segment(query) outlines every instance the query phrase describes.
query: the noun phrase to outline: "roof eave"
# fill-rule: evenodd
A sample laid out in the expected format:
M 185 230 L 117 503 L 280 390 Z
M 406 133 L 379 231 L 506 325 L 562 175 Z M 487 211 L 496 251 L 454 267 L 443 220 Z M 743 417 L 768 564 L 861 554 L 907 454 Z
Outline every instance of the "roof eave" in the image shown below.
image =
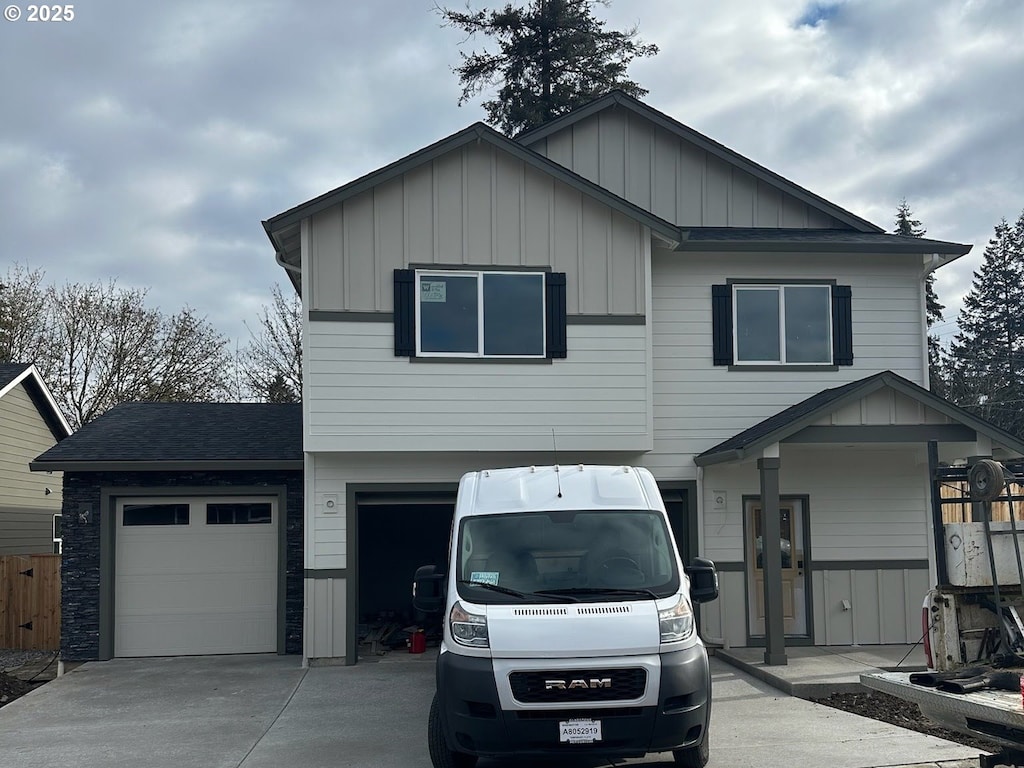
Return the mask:
M 912 244 L 900 244 L 840 243 L 824 241 L 814 241 L 796 240 L 792 241 L 766 240 L 716 240 L 712 241 L 690 240 L 684 238 L 675 250 L 682 252 L 723 252 L 848 253 L 929 254 L 933 253 L 951 256 L 943 260 L 943 264 L 948 263 L 970 251 L 972 246 L 953 243 L 944 243 L 915 248 Z
M 266 470 L 304 470 L 304 461 L 300 459 L 270 460 L 167 460 L 71 460 L 65 459 L 37 460 L 29 463 L 30 471 L 97 472 L 122 471 L 197 471 Z

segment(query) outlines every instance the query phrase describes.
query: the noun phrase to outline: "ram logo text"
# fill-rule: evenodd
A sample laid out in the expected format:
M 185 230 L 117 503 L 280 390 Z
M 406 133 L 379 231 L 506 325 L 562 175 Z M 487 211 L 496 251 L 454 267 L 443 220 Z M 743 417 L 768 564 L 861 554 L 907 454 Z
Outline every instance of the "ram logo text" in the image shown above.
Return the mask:
M 555 690 L 580 689 L 612 688 L 612 678 L 592 678 L 588 680 L 584 679 L 562 680 L 545 680 L 545 689 L 550 691 Z

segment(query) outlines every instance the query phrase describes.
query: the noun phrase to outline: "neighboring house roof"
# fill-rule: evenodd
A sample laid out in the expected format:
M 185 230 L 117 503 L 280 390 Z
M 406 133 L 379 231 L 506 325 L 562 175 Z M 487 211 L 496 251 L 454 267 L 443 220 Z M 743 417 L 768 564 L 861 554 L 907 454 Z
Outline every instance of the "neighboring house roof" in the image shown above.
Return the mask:
M 653 123 L 762 181 L 863 232 L 884 232 L 882 228 L 840 207 L 668 116 L 619 90 L 615 90 L 583 106 L 532 130 L 521 133 L 515 137 L 516 141 L 525 145 L 533 144 L 578 122 L 609 108 L 620 108 L 628 110 Z
M 97 471 L 126 469 L 143 470 L 232 469 L 243 468 L 303 468 L 301 404 L 223 403 L 126 403 L 113 408 L 37 458 L 29 467 L 34 470 Z
M 885 253 L 931 253 L 944 255 L 961 256 L 970 251 L 973 246 L 943 241 L 875 232 L 859 232 L 848 230 L 716 227 L 692 227 L 682 229 L 682 239 L 677 249 L 681 251 L 729 251 L 792 252 L 796 251 Z
M 885 371 L 839 387 L 824 390 L 731 437 L 697 456 L 694 462 L 701 467 L 725 462 L 740 461 L 758 456 L 764 448 L 785 440 L 812 425 L 821 418 L 884 387 L 888 387 L 913 399 L 977 433 L 984 435 L 1011 450 L 1024 455 L 1024 441 L 891 371 Z
M 276 250 L 279 263 L 291 272 L 298 268 L 299 224 L 303 219 L 329 208 L 467 144 L 483 141 L 492 145 L 620 212 L 648 226 L 672 244 L 678 243 L 680 231 L 677 226 L 620 197 L 536 152 L 508 138 L 481 122 L 477 123 L 362 177 L 283 212 L 263 222 L 263 226 Z
M 22 384 L 56 440 L 61 441 L 72 433 L 71 428 L 35 366 L 27 363 L 0 363 L 0 399 L 18 385 Z

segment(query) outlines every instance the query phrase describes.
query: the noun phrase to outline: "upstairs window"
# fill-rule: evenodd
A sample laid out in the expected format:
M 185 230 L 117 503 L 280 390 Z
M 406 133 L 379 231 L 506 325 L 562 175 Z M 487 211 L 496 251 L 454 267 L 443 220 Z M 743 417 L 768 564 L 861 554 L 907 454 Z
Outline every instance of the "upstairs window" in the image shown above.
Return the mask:
M 395 271 L 395 355 L 419 357 L 524 359 L 566 357 L 565 303 L 566 287 L 564 274 L 539 271 L 425 269 Z
M 736 364 L 828 364 L 832 363 L 831 344 L 831 318 L 830 285 L 734 285 L 734 325 Z
M 788 366 L 853 365 L 852 294 L 849 286 L 805 283 L 781 283 L 777 284 L 735 281 L 730 285 L 712 285 L 713 348 L 715 365 L 756 366 Z

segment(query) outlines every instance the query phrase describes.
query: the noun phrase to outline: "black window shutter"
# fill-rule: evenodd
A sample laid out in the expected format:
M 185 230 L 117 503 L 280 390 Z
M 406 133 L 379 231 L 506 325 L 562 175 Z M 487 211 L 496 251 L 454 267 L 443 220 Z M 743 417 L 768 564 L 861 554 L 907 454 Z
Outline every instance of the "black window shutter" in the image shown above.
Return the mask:
M 733 365 L 732 291 L 730 285 L 712 285 L 713 358 L 713 365 Z
M 415 307 L 415 275 L 414 270 L 406 269 L 394 269 L 394 356 L 401 356 L 414 357 L 416 348 Z
M 850 286 L 833 285 L 832 291 L 833 360 L 833 364 L 840 366 L 852 366 L 854 358 L 853 347 L 852 314 L 852 291 Z
M 567 290 L 566 273 L 553 273 L 546 273 L 545 280 L 546 302 L 546 358 L 567 358 L 567 331 L 566 327 L 567 309 Z

